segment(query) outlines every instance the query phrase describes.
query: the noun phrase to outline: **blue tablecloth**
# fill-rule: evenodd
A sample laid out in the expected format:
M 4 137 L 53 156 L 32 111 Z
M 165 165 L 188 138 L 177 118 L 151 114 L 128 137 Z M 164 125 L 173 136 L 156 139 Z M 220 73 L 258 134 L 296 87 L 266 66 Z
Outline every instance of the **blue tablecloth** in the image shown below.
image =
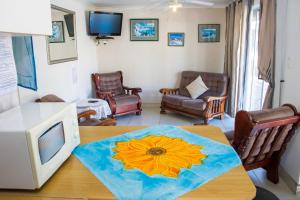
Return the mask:
M 77 147 L 73 153 L 118 199 L 144 199 L 148 200 L 159 199 L 174 199 L 190 191 L 195 189 L 222 174 L 241 164 L 240 159 L 232 147 L 192 133 L 176 127 L 163 125 L 164 126 L 157 126 L 135 131 L 114 137 L 99 141 L 94 142 Z M 138 169 L 126 169 L 122 161 L 114 158 L 116 144 L 119 142 L 129 141 L 133 139 L 140 139 L 150 135 L 159 136 L 166 136 L 172 138 L 180 138 L 189 144 L 202 146 L 201 152 L 207 156 L 201 164 L 193 164 L 190 169 L 182 168 L 177 178 L 169 177 L 158 174 L 150 176 Z

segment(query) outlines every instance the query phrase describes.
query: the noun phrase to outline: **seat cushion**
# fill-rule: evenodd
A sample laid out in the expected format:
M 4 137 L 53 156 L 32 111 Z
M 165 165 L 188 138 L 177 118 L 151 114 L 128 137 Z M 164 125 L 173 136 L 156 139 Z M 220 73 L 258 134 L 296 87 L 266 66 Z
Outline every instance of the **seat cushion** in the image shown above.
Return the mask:
M 117 96 L 114 96 L 114 98 L 116 102 L 117 107 L 122 106 L 131 105 L 138 104 L 139 98 L 138 100 L 138 96 L 134 95 L 121 95 Z
M 185 100 L 183 101 L 181 106 L 185 108 L 199 111 L 204 111 L 206 107 L 206 102 L 202 101 L 204 100 L 198 99 L 194 99 L 196 100 Z
M 165 102 L 173 105 L 180 106 L 181 106 L 181 105 L 184 100 L 191 100 L 191 98 L 189 97 L 177 95 L 164 95 L 162 99 L 162 102 Z

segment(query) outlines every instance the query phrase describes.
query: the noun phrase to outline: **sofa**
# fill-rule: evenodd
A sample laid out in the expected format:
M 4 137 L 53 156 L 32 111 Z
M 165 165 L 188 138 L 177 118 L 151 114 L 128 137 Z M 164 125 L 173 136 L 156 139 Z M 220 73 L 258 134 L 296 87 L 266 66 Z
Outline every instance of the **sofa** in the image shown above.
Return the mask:
M 161 112 L 163 115 L 167 111 L 171 111 L 197 118 L 203 119 L 204 124 L 208 124 L 208 121 L 213 118 L 218 117 L 222 120 L 224 117 L 226 100 L 229 80 L 228 76 L 224 74 L 204 72 L 190 71 L 183 71 L 181 74 L 181 79 L 180 83 L 179 88 L 172 89 L 168 88 L 161 88 L 159 92 L 163 94 L 161 104 Z M 191 98 L 190 94 L 186 88 L 189 84 L 195 80 L 200 75 L 205 85 L 210 89 L 195 99 Z

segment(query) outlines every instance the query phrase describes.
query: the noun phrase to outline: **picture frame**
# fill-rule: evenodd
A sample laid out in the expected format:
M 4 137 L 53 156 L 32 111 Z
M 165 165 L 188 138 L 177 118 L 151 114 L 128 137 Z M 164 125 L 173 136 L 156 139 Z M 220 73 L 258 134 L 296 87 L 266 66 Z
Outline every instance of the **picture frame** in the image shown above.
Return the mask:
M 220 42 L 220 24 L 199 24 L 198 27 L 198 42 L 201 43 L 207 43 Z
M 142 19 L 130 19 L 130 41 L 159 41 L 159 19 L 157 18 L 146 18 Z
M 169 33 L 168 34 L 168 46 L 173 47 L 182 47 L 184 46 L 185 38 L 185 33 L 181 32 L 171 32 Z
M 52 36 L 49 36 L 49 43 L 63 43 L 65 42 L 64 23 L 63 21 L 52 21 L 52 32 L 53 32 Z

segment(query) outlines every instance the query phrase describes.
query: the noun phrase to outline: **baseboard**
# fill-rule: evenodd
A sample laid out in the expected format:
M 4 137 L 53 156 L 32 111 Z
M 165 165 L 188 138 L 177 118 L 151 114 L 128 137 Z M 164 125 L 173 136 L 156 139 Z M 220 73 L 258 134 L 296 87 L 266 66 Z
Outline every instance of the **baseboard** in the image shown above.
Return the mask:
M 280 176 L 284 181 L 287 185 L 292 191 L 293 192 L 297 194 L 300 194 L 300 185 L 294 181 L 294 180 L 286 171 L 281 165 L 279 168 Z

